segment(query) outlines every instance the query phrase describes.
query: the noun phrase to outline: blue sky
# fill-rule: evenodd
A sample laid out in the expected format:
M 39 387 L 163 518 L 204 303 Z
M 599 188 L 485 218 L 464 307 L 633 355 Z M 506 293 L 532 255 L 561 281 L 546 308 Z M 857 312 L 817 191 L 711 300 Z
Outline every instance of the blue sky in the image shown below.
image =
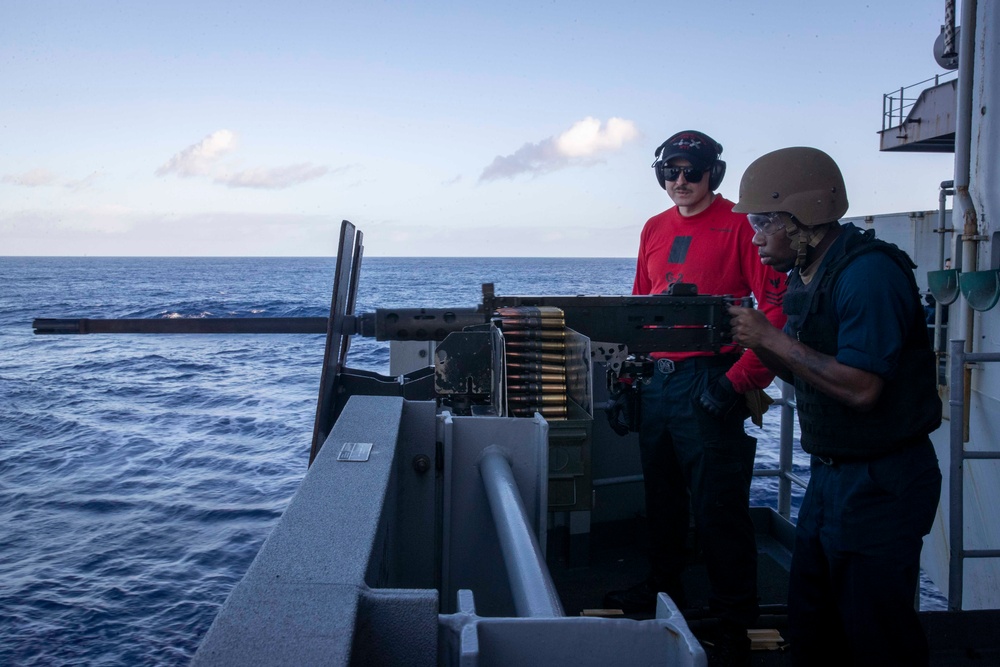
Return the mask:
M 649 168 L 655 147 L 678 129 L 702 129 L 723 144 L 729 172 L 719 191 L 735 201 L 741 175 L 753 158 L 786 145 L 812 145 L 831 153 L 846 174 L 851 216 L 937 208 L 937 185 L 952 176 L 952 156 L 878 152 L 883 93 L 940 74 L 931 50 L 945 16 L 943 0 L 842 1 L 560 2 L 66 2 L 0 0 L 0 255 L 334 255 L 340 219 L 349 219 L 365 232 L 366 256 L 634 256 L 644 220 L 671 205 Z

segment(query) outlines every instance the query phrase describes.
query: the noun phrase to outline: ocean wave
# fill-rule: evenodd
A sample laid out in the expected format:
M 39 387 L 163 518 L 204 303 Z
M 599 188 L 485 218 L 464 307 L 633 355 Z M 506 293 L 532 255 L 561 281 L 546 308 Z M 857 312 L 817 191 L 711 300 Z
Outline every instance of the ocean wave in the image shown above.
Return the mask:
M 297 303 L 289 303 L 283 299 L 269 302 L 252 301 L 251 302 L 200 300 L 185 302 L 173 302 L 156 306 L 147 306 L 133 309 L 114 315 L 114 317 L 146 319 L 196 319 L 219 318 L 240 318 L 249 319 L 265 317 L 272 318 L 301 317 L 329 317 L 329 308 L 317 304 Z

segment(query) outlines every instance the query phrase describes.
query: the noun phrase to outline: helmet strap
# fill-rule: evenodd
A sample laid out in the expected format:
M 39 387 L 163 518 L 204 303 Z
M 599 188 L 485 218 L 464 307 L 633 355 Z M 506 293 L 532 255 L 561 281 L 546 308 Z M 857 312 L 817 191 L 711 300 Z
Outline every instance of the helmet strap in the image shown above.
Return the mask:
M 805 267 L 807 263 L 808 252 L 809 248 L 816 248 L 830 230 L 831 225 L 826 224 L 809 227 L 797 225 L 790 215 L 785 224 L 786 235 L 796 247 L 797 254 L 795 267 Z
M 830 224 L 825 224 L 807 228 L 804 231 L 804 235 L 809 246 L 814 248 L 818 246 L 830 229 Z
M 807 264 L 807 257 L 809 246 L 804 236 L 800 236 L 798 240 L 796 261 L 794 266 L 803 269 Z

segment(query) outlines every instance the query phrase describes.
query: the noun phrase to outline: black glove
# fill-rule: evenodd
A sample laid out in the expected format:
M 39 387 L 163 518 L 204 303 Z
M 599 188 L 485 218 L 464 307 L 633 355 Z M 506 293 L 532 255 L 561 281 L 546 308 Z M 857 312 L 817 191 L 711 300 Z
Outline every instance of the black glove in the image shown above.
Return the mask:
M 613 392 L 606 405 L 605 410 L 609 424 L 613 431 L 620 436 L 625 436 L 634 431 L 638 431 L 639 425 L 639 416 L 638 407 L 640 399 L 638 390 L 632 389 L 625 389 Z
M 734 388 L 727 376 L 723 374 L 709 384 L 698 400 L 699 405 L 710 414 L 720 418 L 724 417 L 736 406 L 741 396 Z

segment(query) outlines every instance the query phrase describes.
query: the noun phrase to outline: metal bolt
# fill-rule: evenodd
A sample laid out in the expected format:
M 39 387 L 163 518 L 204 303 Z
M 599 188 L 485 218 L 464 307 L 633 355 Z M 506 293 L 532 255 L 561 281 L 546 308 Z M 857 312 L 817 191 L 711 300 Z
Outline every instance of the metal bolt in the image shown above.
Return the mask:
M 426 473 L 430 468 L 430 458 L 426 455 L 421 454 L 414 457 L 412 464 L 415 471 L 420 474 Z

